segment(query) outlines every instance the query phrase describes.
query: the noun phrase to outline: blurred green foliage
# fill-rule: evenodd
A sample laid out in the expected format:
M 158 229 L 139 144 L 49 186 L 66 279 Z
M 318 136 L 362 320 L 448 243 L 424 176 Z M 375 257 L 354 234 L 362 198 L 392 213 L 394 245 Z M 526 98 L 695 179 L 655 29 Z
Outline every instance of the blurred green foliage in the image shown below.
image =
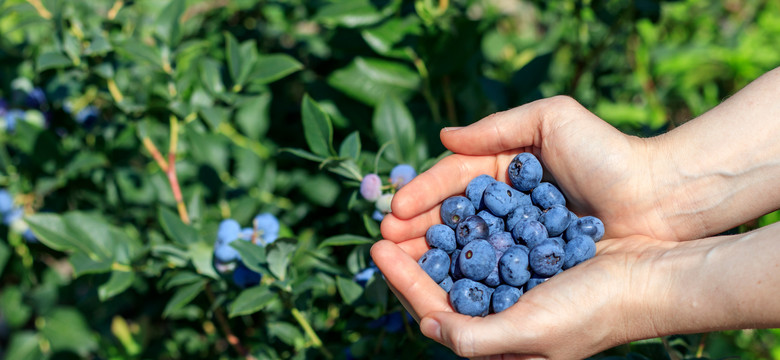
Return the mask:
M 422 336 L 377 274 L 363 288 L 353 276 L 369 266 L 368 247 L 380 236 L 371 205 L 357 198 L 358 180 L 368 172 L 386 174 L 394 164 L 409 163 L 422 172 L 445 150 L 437 141 L 440 127 L 469 124 L 488 114 L 551 95 L 568 94 L 624 132 L 651 137 L 701 114 L 780 62 L 780 2 L 767 0 L 687 1 L 635 0 L 563 0 L 544 2 L 497 0 L 259 0 L 94 0 L 0 0 L 0 97 L 26 114 L 13 131 L 0 130 L 0 187 L 8 189 L 26 213 L 24 225 L 0 227 L 0 356 L 10 359 L 125 358 L 386 358 L 453 357 L 452 353 Z M 727 358 L 763 359 L 780 356 L 780 331 L 753 330 L 667 337 L 628 344 L 594 356 L 638 359 Z M 282 239 L 267 248 L 237 245 L 248 267 L 265 275 L 260 285 L 241 290 L 213 266 L 212 251 L 218 222 L 227 217 L 246 224 L 259 212 L 272 212 L 283 222 Z M 173 143 L 176 183 L 181 189 L 181 199 L 172 190 L 170 174 L 153 158 L 151 149 L 158 149 L 163 157 L 169 154 Z M 43 89 L 46 101 L 33 107 L 24 100 L 35 89 Z M 40 242 L 23 241 L 25 226 L 30 226 Z M 98 113 L 84 122 L 80 112 L 93 106 Z M 756 227 L 779 219 L 775 212 L 759 220 Z

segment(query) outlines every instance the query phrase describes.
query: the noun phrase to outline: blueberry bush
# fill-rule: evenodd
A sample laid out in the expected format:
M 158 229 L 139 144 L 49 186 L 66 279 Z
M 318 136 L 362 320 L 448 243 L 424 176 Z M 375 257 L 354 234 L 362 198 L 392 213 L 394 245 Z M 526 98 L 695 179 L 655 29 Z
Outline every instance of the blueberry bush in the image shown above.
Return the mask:
M 510 1 L 506 0 L 0 0 L 0 359 L 121 359 L 454 358 L 453 352 L 425 338 L 389 290 L 368 254 L 395 191 L 446 154 L 437 137 L 442 126 L 466 125 L 488 114 L 551 95 L 568 94 L 623 131 L 643 137 L 661 133 L 709 109 L 756 77 L 780 64 L 780 3 L 766 0 L 693 1 L 609 0 Z M 667 337 L 636 342 L 605 351 L 594 358 L 677 359 L 741 357 L 747 359 L 780 358 L 780 330 L 744 330 Z M 779 220 L 776 212 L 733 230 L 742 231 Z

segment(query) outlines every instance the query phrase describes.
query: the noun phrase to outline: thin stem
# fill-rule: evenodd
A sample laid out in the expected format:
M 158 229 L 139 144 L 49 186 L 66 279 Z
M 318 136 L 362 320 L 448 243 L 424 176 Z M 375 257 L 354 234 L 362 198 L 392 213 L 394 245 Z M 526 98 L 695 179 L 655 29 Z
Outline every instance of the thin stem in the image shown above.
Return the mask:
M 247 360 L 257 360 L 254 356 L 250 354 L 248 350 L 242 345 L 238 337 L 234 335 L 222 308 L 220 307 L 215 307 L 215 314 L 217 321 L 229 344 L 234 347 L 239 354 Z M 212 304 L 216 303 L 216 299 L 210 284 L 211 283 L 207 283 L 205 288 L 207 296 Z
M 162 171 L 167 172 L 168 170 L 168 165 L 166 161 L 163 157 L 160 152 L 148 136 L 145 136 L 142 140 L 144 146 L 150 153 Z
M 301 326 L 306 334 L 310 337 L 313 343 L 313 346 L 319 349 L 327 359 L 332 359 L 333 355 L 324 347 L 322 342 L 310 324 L 302 314 L 297 308 L 292 308 L 291 312 L 293 316 L 298 322 Z
M 31 4 L 36 10 L 41 17 L 48 20 L 52 18 L 52 14 L 45 7 L 40 0 L 27 0 L 27 2 Z

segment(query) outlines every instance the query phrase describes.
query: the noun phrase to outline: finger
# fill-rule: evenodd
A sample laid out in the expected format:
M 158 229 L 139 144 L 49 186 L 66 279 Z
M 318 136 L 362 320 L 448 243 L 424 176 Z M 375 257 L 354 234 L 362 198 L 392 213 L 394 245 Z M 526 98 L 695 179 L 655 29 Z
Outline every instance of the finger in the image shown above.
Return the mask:
M 410 240 L 397 244 L 397 245 L 413 259 L 417 260 L 426 252 L 431 249 L 426 243 L 424 238 L 418 238 Z
M 424 236 L 430 226 L 441 223 L 440 212 L 440 205 L 436 205 L 431 209 L 421 214 L 406 220 L 400 219 L 392 214 L 386 215 L 380 226 L 380 229 L 384 239 L 390 240 L 394 242 L 399 243 L 415 238 Z
M 483 155 L 499 153 L 504 151 L 532 146 L 541 147 L 541 127 L 543 114 L 541 109 L 556 98 L 537 101 L 505 111 L 493 114 L 466 127 L 453 129 L 445 128 L 441 131 L 440 136 L 443 145 L 455 153 L 474 155 Z
M 432 312 L 453 311 L 447 300 L 447 293 L 436 283 L 424 271 L 411 256 L 391 241 L 381 240 L 373 245 L 371 249 L 372 258 L 381 271 L 390 286 L 395 288 L 400 298 L 404 299 L 417 315 L 423 317 Z
M 504 177 L 506 170 L 506 166 L 502 171 L 498 171 L 496 156 L 467 156 L 455 154 L 447 157 L 440 161 L 432 167 L 415 178 L 396 193 L 392 202 L 392 212 L 398 218 L 407 220 L 430 210 L 447 198 L 454 195 L 463 194 L 468 183 L 475 177 L 482 174 L 487 174 L 495 177 L 499 176 Z
M 423 334 L 448 347 L 460 356 L 469 358 L 474 357 L 501 354 L 515 353 L 520 349 L 516 348 L 514 341 L 509 340 L 508 333 L 512 339 L 523 336 L 518 331 L 517 319 L 502 313 L 490 315 L 485 317 L 474 317 L 451 312 L 438 312 L 421 317 L 420 328 Z

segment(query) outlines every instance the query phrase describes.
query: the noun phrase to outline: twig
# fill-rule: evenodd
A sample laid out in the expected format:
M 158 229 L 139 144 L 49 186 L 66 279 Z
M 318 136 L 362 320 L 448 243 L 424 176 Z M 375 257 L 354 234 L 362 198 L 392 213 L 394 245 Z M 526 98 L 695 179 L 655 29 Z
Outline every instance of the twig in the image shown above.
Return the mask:
M 234 347 L 239 354 L 247 360 L 257 360 L 254 356 L 250 354 L 248 350 L 242 345 L 238 337 L 234 335 L 222 308 L 220 307 L 215 307 L 215 314 L 217 321 L 229 344 Z M 205 290 L 210 302 L 215 305 L 216 299 L 210 284 L 207 282 Z
M 52 14 L 46 9 L 40 0 L 27 0 L 27 2 L 31 4 L 42 18 L 49 20 L 52 18 Z

